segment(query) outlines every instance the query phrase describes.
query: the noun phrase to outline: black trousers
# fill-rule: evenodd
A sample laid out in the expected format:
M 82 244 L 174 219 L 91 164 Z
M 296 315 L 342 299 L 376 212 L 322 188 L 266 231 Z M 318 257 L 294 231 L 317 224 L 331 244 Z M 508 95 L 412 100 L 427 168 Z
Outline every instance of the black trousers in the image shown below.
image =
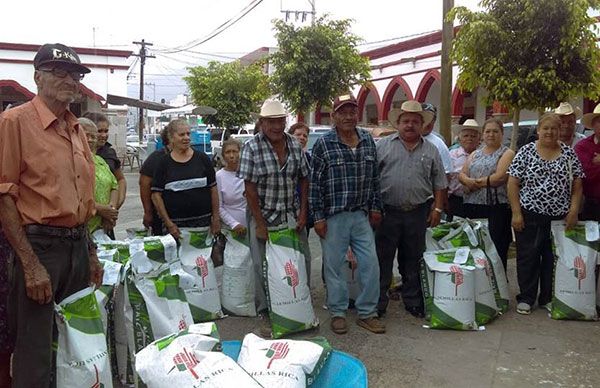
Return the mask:
M 449 206 L 448 221 L 452 221 L 454 216 L 460 217 L 464 218 L 465 216 L 463 201 L 463 197 L 452 194 L 450 194 L 448 200 Z
M 579 216 L 580 220 L 585 221 L 600 221 L 600 200 L 591 198 L 585 198 L 582 212 Z
M 54 322 L 54 303 L 58 303 L 67 297 L 89 286 L 89 256 L 86 238 L 72 239 L 39 235 L 27 235 L 28 239 L 41 263 L 46 269 L 51 281 L 53 296 L 52 302 L 45 304 L 39 304 L 28 297 L 26 292 L 23 269 L 19 259 L 15 258 L 12 270 L 11 287 L 9 305 L 9 316 L 11 328 L 11 334 L 16 341 L 13 356 L 13 387 L 26 388 L 45 388 L 50 386 L 55 370 L 52 348 L 52 343 L 56 336 L 56 330 Z
M 387 292 L 391 285 L 394 259 L 398 251 L 398 268 L 402 278 L 402 299 L 406 307 L 423 307 L 423 301 L 419 271 L 419 263 L 425 250 L 425 233 L 427 226 L 427 218 L 431 207 L 425 203 L 410 211 L 398 211 L 385 206 L 385 214 L 381 224 L 376 232 L 375 240 L 380 269 L 380 295 L 378 305 L 378 310 L 385 310 L 389 302 Z
M 510 207 L 501 205 L 481 205 L 465 203 L 463 206 L 465 217 L 472 219 L 479 218 L 484 218 L 488 220 L 490 235 L 503 264 L 506 273 L 508 249 L 512 240 L 511 217 L 512 217 Z
M 523 209 L 524 229 L 520 232 L 515 232 L 517 257 L 517 277 L 520 293 L 517 297 L 517 302 L 523 302 L 533 306 L 537 298 L 539 306 L 552 302 L 552 283 L 554 259 L 552 248 L 551 225 L 551 220 L 558 220 L 565 217 L 553 217 L 532 212 Z

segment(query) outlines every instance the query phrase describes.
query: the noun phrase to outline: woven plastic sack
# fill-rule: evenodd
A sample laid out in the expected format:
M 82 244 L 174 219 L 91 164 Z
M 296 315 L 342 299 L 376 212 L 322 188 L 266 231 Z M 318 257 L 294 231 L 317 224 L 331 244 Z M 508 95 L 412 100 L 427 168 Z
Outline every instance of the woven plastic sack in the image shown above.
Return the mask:
M 246 237 L 240 237 L 233 233 L 227 232 L 226 234 L 227 242 L 225 246 L 222 283 L 221 290 L 221 303 L 224 310 L 228 313 L 240 316 L 256 316 L 254 281 L 252 258 L 250 252 L 249 243 Z

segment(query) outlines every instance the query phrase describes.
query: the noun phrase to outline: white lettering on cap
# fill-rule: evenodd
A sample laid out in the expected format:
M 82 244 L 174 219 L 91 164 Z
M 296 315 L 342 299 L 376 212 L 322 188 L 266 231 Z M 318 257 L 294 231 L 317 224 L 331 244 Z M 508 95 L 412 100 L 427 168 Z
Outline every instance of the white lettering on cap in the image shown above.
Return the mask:
M 340 102 L 342 101 L 346 101 L 351 100 L 351 96 L 349 95 L 343 95 L 338 98 Z
M 53 59 L 57 60 L 58 59 L 66 59 L 70 61 L 72 61 L 76 63 L 78 62 L 74 55 L 72 53 L 58 49 L 52 49 Z

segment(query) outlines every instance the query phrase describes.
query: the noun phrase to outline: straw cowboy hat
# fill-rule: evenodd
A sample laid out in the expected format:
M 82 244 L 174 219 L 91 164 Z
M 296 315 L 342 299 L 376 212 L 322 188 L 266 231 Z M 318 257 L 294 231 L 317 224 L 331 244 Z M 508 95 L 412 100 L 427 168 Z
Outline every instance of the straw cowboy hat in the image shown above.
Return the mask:
M 264 102 L 258 115 L 259 118 L 278 118 L 287 117 L 288 114 L 283 105 L 279 100 L 269 99 Z
M 479 131 L 480 129 L 481 131 L 481 127 L 475 119 L 467 119 L 460 127 L 460 131 L 468 129 L 473 130 Z
M 588 113 L 584 115 L 581 121 L 585 128 L 592 128 L 592 123 L 596 117 L 600 117 L 600 104 L 598 104 L 594 109 L 593 113 Z
M 573 108 L 568 102 L 561 102 L 559 106 L 555 110 L 554 108 L 554 113 L 557 114 L 561 116 L 565 116 L 573 114 L 576 116 L 576 119 L 580 119 L 582 115 L 582 110 L 578 107 Z
M 425 126 L 431 122 L 434 116 L 432 112 L 423 110 L 421 105 L 422 104 L 415 100 L 408 100 L 401 104 L 401 108 L 395 108 L 391 110 L 388 114 L 388 118 L 392 126 L 396 128 L 398 127 L 398 118 L 405 113 L 414 113 L 418 114 L 422 117 L 423 121 L 423 126 Z

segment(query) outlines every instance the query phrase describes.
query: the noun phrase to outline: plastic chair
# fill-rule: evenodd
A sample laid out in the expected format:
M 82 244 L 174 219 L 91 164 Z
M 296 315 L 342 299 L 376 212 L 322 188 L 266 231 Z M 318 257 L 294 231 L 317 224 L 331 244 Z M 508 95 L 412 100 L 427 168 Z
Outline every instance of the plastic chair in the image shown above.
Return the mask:
M 132 171 L 133 170 L 134 162 L 137 162 L 137 165 L 138 169 L 141 168 L 141 164 L 139 156 L 139 151 L 136 147 L 127 146 L 126 148 L 126 152 L 123 158 L 122 165 L 124 167 L 128 165 L 130 166 L 130 171 Z
M 339 351 L 333 350 L 311 387 L 318 388 L 334 387 L 357 388 L 368 388 L 368 376 L 367 371 L 364 365 L 361 361 L 350 355 Z M 223 353 L 237 361 L 241 347 L 241 341 L 222 341 Z

